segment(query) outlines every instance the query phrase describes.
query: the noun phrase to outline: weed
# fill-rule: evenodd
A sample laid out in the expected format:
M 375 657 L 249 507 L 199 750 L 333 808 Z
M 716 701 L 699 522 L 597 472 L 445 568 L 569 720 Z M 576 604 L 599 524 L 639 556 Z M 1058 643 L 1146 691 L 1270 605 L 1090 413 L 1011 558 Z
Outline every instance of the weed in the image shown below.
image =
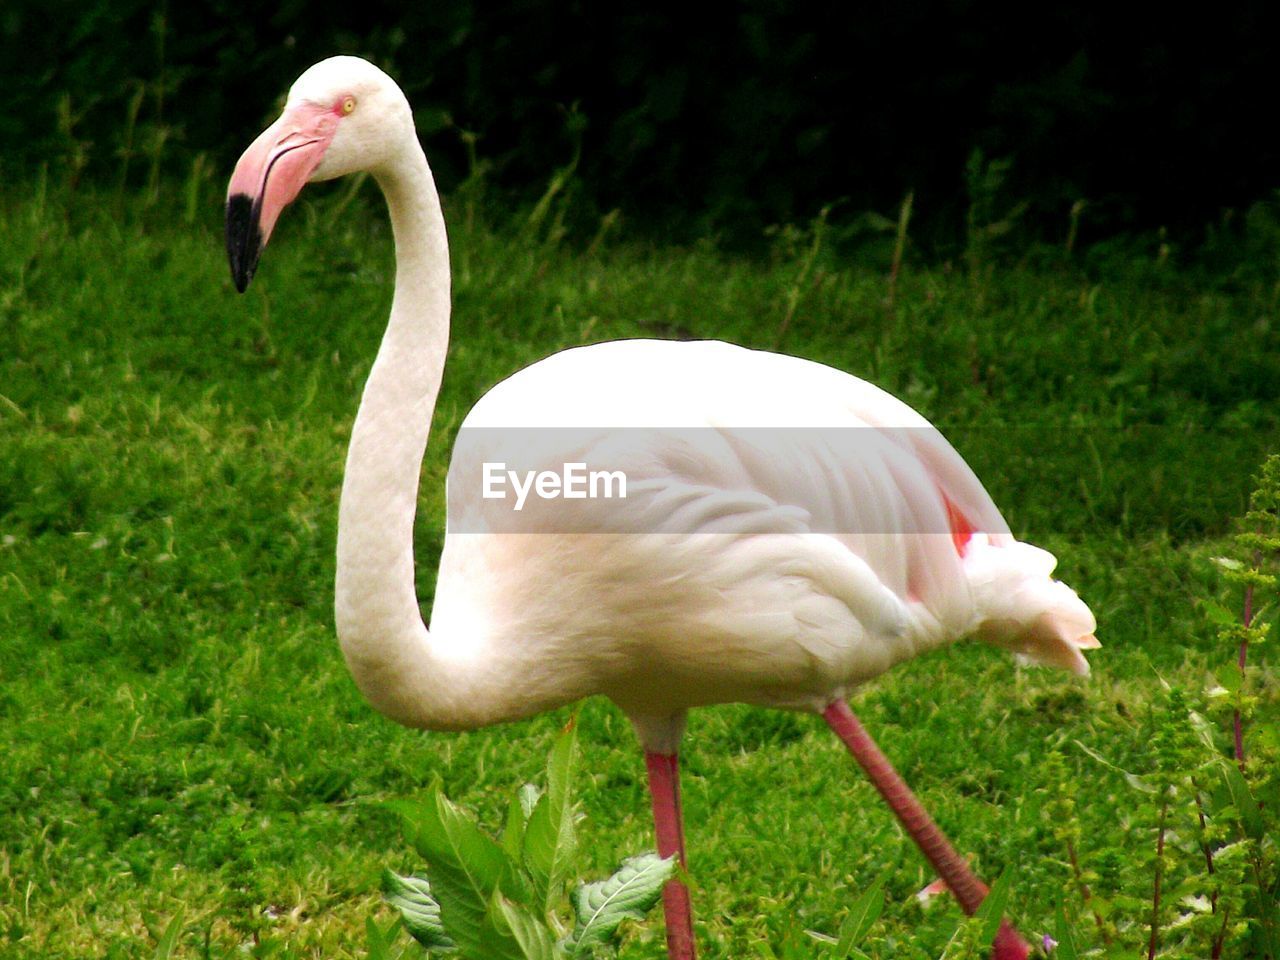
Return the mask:
M 1082 216 L 1087 205 L 1086 201 L 1081 198 L 1072 203 L 1069 213 L 1069 226 L 1064 245 L 1064 254 L 1069 260 L 1075 250 L 1079 234 L 1079 228 Z
M 887 304 L 891 310 L 895 301 L 898 276 L 902 266 L 908 237 L 908 233 L 914 200 L 914 192 L 907 192 L 900 206 L 895 235 L 895 242 L 887 284 L 888 289 Z
M 1150 884 L 1145 908 L 1136 891 L 1128 892 L 1114 867 L 1092 874 L 1120 890 L 1101 900 L 1092 895 L 1076 849 L 1081 838 L 1072 785 L 1061 773 L 1062 757 L 1054 757 L 1053 779 L 1061 786 L 1051 810 L 1057 840 L 1064 846 L 1082 906 L 1092 914 L 1099 939 L 1109 950 L 1117 940 L 1148 957 L 1223 956 L 1228 946 L 1238 955 L 1270 959 L 1278 956 L 1276 904 L 1280 889 L 1280 859 L 1275 855 L 1280 832 L 1276 803 L 1261 799 L 1280 797 L 1275 770 L 1280 759 L 1276 737 L 1265 732 L 1257 738 L 1260 759 L 1246 759 L 1245 732 L 1261 698 L 1252 694 L 1246 656 L 1249 645 L 1265 642 L 1269 625 L 1255 619 L 1254 589 L 1275 593 L 1276 577 L 1268 571 L 1280 550 L 1280 457 L 1270 456 L 1263 465 L 1235 547 L 1251 559 L 1216 558 L 1228 581 L 1244 587 L 1244 612 L 1239 620 L 1214 600 L 1201 603 L 1207 619 L 1233 651 L 1233 663 L 1217 672 L 1217 683 L 1198 704 L 1184 688 L 1164 683 L 1160 697 L 1149 703 L 1141 734 L 1149 746 L 1149 771 L 1139 774 L 1119 771 L 1142 799 L 1126 813 L 1137 834 L 1148 833 L 1148 844 L 1138 845 L 1130 873 Z M 1088 941 L 1083 931 L 1070 932 L 1072 944 Z M 1215 721 L 1214 716 L 1230 720 L 1228 728 Z
M 1001 192 L 1012 161 L 1006 158 L 987 160 L 982 151 L 975 148 L 966 164 L 965 177 L 967 198 L 965 259 L 972 275 L 978 277 L 991 268 L 997 240 L 1011 232 L 1028 207 L 1026 202 L 1017 203 L 1006 209 L 1001 209 Z
M 566 113 L 565 129 L 572 143 L 571 158 L 553 173 L 544 191 L 527 215 L 519 237 L 526 243 L 535 242 L 539 236 L 543 236 L 543 242 L 554 247 L 563 239 L 566 231 L 565 222 L 566 210 L 565 193 L 572 184 L 582 155 L 582 142 L 587 122 L 575 103 Z M 548 224 L 548 217 L 554 209 L 554 214 Z
M 577 756 L 577 735 L 572 724 L 559 739 L 548 760 L 545 791 L 528 783 L 512 798 L 500 844 L 487 837 L 473 817 L 451 803 L 437 787 L 423 804 L 393 804 L 402 815 L 406 837 L 428 862 L 427 876 L 404 877 L 388 871 L 383 880 L 389 901 L 399 910 L 405 927 L 427 952 L 455 953 L 470 960 L 572 960 L 596 956 L 611 943 L 622 921 L 642 918 L 659 900 L 664 884 L 675 874 L 675 862 L 649 853 L 625 859 L 615 873 L 603 881 L 578 884 L 571 895 L 574 922 L 567 924 L 559 913 L 565 888 L 575 875 L 577 806 L 572 793 Z M 380 930 L 370 951 L 375 956 L 387 949 L 387 938 Z
M 785 292 L 785 305 L 772 345 L 775 350 L 781 348 L 799 306 L 809 292 L 821 280 L 821 274 L 815 275 L 815 267 L 823 250 L 831 207 L 823 207 L 811 222 L 806 231 L 797 231 L 789 227 L 779 228 L 778 241 L 786 248 L 799 250 L 795 277 Z M 788 252 L 783 255 L 785 259 L 793 259 L 794 255 Z

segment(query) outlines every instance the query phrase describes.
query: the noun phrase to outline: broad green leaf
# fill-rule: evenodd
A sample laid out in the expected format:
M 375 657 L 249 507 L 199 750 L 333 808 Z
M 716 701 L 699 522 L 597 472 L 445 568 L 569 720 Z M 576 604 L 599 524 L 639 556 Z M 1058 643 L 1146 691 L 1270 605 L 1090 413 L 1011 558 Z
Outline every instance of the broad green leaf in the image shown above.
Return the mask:
M 548 777 L 547 794 L 556 806 L 563 807 L 569 803 L 572 781 L 577 759 L 577 739 L 576 724 L 570 724 L 557 740 L 548 761 L 547 773 Z
M 1215 678 L 1224 689 L 1232 693 L 1237 693 L 1241 687 L 1243 675 L 1238 665 L 1232 663 L 1221 665 L 1214 673 Z
M 500 891 L 496 891 L 490 903 L 486 932 L 493 938 L 486 942 L 485 960 L 500 960 L 509 956 L 521 960 L 552 960 L 554 953 L 554 938 L 546 923 L 537 918 L 528 910 L 504 897 Z
M 1232 799 L 1232 803 L 1238 813 L 1247 836 L 1255 840 L 1260 840 L 1265 832 L 1266 827 L 1257 803 L 1246 781 L 1235 764 L 1225 760 L 1221 766 L 1223 776 Z
M 523 861 L 533 880 L 533 895 L 546 912 L 550 912 L 559 898 L 564 885 L 570 877 L 571 864 L 576 848 L 574 829 L 576 811 L 570 796 L 570 787 L 576 760 L 576 730 L 571 727 L 558 740 L 548 761 L 548 789 L 536 803 L 525 828 L 523 843 Z
M 528 960 L 523 948 L 514 937 L 505 921 L 491 911 L 483 919 L 479 932 L 479 940 L 475 951 L 466 953 L 467 960 Z M 495 891 L 495 897 L 501 896 Z
M 992 886 L 987 895 L 979 906 L 974 916 L 982 922 L 979 945 L 984 948 L 992 944 L 999 929 L 1009 895 L 1011 872 L 1006 870 Z
M 1074 936 L 1070 927 L 1067 922 L 1063 906 L 1060 901 L 1057 906 L 1056 915 L 1055 938 L 1058 944 L 1054 949 L 1055 960 L 1077 960 L 1078 952 L 1074 940 Z
M 590 956 L 594 947 L 607 941 L 625 918 L 641 920 L 661 896 L 663 886 L 676 873 L 675 857 L 664 859 L 652 852 L 626 859 L 614 874 L 605 880 L 579 886 L 570 896 L 577 923 L 565 943 L 571 957 Z
M 369 916 L 366 920 L 366 933 L 368 948 L 367 960 L 403 960 L 407 946 L 397 947 L 396 943 L 403 920 L 398 918 L 391 921 L 384 931 L 373 918 Z
M 366 931 L 367 960 L 391 960 L 390 953 L 390 941 L 372 917 L 366 917 Z
M 549 910 L 559 898 L 561 878 L 567 872 L 576 850 L 576 842 L 573 831 L 573 809 L 556 805 L 549 794 L 544 794 L 537 803 L 525 829 L 522 846 L 523 862 L 532 879 L 534 900 Z
M 1227 609 L 1215 601 L 1206 599 L 1199 602 L 1208 620 L 1212 623 L 1222 626 L 1234 626 L 1240 622 L 1240 615 Z
M 1216 739 L 1217 728 L 1215 724 L 1197 711 L 1191 710 L 1187 714 L 1192 729 L 1211 756 L 1216 756 L 1218 749 Z
M 532 783 L 525 783 L 518 792 L 517 797 L 522 814 L 523 821 L 527 822 L 543 792 L 542 788 Z
M 384 869 L 382 886 L 387 901 L 398 910 L 409 933 L 429 952 L 433 950 L 444 951 L 455 949 L 456 945 L 448 935 L 442 923 L 440 906 L 433 895 L 428 879 L 416 876 L 402 876 Z
M 883 910 L 884 904 L 883 881 L 878 878 L 855 902 L 841 926 L 834 953 L 836 958 L 846 958 L 864 938 Z
M 510 803 L 502 841 L 503 848 L 513 861 L 520 861 L 522 853 L 524 833 L 529 819 L 542 792 L 541 788 L 527 782 L 519 790 Z
M 184 912 L 180 907 L 178 911 L 172 918 L 159 939 L 156 950 L 153 956 L 153 960 L 169 960 L 175 948 L 182 929 L 184 917 Z
M 480 931 L 493 893 L 504 880 L 514 896 L 527 892 L 526 886 L 501 846 L 482 832 L 474 819 L 448 800 L 437 785 L 425 803 L 396 805 L 406 816 L 405 832 L 418 852 L 427 862 L 432 894 L 439 904 L 445 928 L 465 956 L 486 957 L 480 947 Z

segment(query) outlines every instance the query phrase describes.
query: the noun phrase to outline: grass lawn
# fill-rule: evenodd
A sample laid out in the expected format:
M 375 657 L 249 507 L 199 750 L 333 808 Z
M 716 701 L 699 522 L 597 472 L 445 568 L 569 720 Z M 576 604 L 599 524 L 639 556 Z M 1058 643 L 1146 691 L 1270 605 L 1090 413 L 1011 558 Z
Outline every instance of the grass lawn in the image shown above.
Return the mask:
M 498 832 L 512 791 L 541 774 L 549 747 L 573 710 L 463 735 L 411 733 L 374 714 L 350 683 L 333 635 L 331 601 L 337 499 L 350 424 L 389 307 L 393 254 L 383 212 L 367 190 L 346 206 L 339 192 L 318 190 L 285 216 L 247 296 L 233 293 L 214 209 L 190 221 L 88 195 L 56 203 L 38 191 L 7 194 L 0 203 L 0 897 L 0 957 L 151 957 L 170 918 L 183 916 L 175 957 L 364 957 L 366 917 L 392 918 L 377 889 L 381 868 L 420 868 L 382 801 L 420 794 L 434 781 Z M 1233 849 L 1240 814 L 1221 795 L 1211 756 L 1230 754 L 1228 697 L 1208 697 L 1236 655 L 1202 600 L 1239 611 L 1242 591 L 1218 570 L 1265 454 L 1280 451 L 1280 257 L 1254 250 L 1209 271 L 1183 271 L 1151 250 L 1066 263 L 1054 255 L 962 268 L 907 266 L 889 305 L 884 270 L 793 238 L 759 260 L 606 240 L 583 253 L 517 228 L 467 227 L 461 202 L 449 205 L 456 287 L 452 347 L 424 477 L 417 538 L 419 596 L 429 608 L 442 532 L 443 481 L 451 435 L 472 402 L 497 380 L 552 351 L 590 341 L 638 336 L 717 338 L 809 356 L 871 380 L 913 404 L 955 440 L 1020 535 L 1058 554 L 1061 574 L 1096 610 L 1102 644 L 1088 680 L 1018 666 L 1002 653 L 966 643 L 902 666 L 859 692 L 854 709 L 983 876 L 1015 873 L 1010 913 L 1027 934 L 1056 931 L 1061 908 L 1082 949 L 1110 941 L 1108 956 L 1147 955 L 1161 807 L 1165 844 L 1159 924 L 1162 956 L 1208 956 L 1229 904 L 1226 956 L 1264 957 L 1259 925 L 1245 926 L 1250 883 L 1275 891 L 1276 837 Z M 933 876 L 818 718 L 731 706 L 695 712 L 685 743 L 685 803 L 699 944 L 705 959 L 829 955 L 805 930 L 834 933 L 858 892 L 884 877 L 889 904 L 864 948 L 876 958 L 940 957 L 961 916 L 945 896 L 924 907 L 912 896 Z M 596 699 L 579 707 L 582 876 L 595 879 L 652 842 L 641 756 L 624 716 Z M 1280 695 L 1273 650 L 1254 650 L 1246 744 L 1251 756 L 1280 751 Z M 626 928 L 620 956 L 633 960 L 666 956 L 658 912 Z M 1273 814 L 1280 804 L 1275 770 L 1255 768 L 1248 779 Z M 1192 707 L 1216 721 L 1203 744 L 1187 721 Z M 1092 890 L 1083 900 L 1068 849 Z M 1202 838 L 1222 861 L 1208 873 Z

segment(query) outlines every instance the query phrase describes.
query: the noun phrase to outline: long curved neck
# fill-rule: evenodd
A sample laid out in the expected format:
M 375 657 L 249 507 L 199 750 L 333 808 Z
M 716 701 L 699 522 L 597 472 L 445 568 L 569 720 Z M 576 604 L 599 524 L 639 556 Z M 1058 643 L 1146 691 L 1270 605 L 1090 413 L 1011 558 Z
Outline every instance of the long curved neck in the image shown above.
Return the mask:
M 390 319 L 369 376 L 351 436 L 339 511 L 335 612 L 337 630 L 347 664 L 358 686 L 376 708 L 399 722 L 417 726 L 453 726 L 448 710 L 450 677 L 433 663 L 431 646 L 417 601 L 414 575 L 413 530 L 421 466 L 449 345 L 450 277 L 446 231 L 437 191 L 425 158 L 415 138 L 391 165 L 375 174 L 388 204 L 396 247 L 396 284 Z

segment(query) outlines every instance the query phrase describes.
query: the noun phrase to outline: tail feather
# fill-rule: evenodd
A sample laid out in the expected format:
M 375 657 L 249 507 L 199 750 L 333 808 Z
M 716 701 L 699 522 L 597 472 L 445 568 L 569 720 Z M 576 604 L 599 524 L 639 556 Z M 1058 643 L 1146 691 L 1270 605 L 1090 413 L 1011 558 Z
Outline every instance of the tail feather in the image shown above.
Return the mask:
M 1051 578 L 1057 559 L 1045 550 L 1017 541 L 994 547 L 981 533 L 972 536 L 963 560 L 977 611 L 976 635 L 985 641 L 1010 650 L 1033 662 L 1061 667 L 1080 675 L 1088 675 L 1089 665 L 1081 651 L 1099 647 L 1094 614 L 1069 586 Z

